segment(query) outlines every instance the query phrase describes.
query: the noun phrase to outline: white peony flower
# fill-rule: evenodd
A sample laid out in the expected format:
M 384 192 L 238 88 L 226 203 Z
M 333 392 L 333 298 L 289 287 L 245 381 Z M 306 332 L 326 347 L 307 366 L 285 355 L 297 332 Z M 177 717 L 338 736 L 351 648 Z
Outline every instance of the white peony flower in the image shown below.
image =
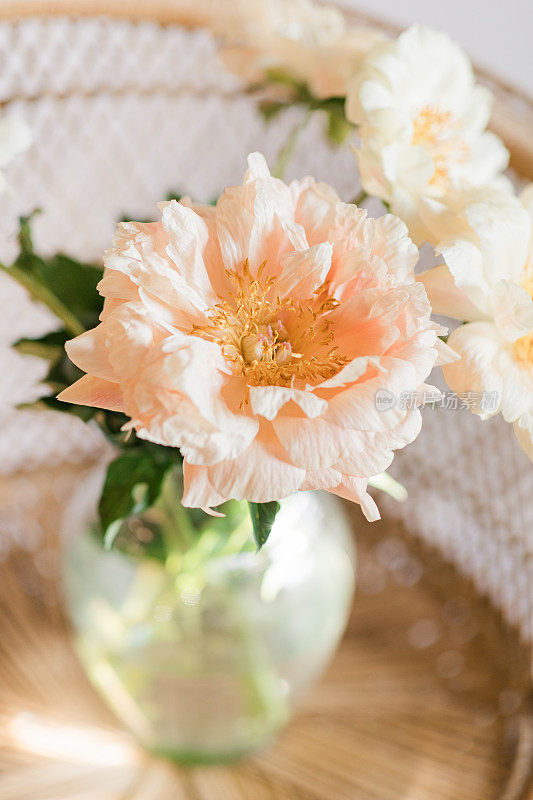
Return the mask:
M 31 133 L 27 125 L 21 119 L 14 116 L 7 116 L 0 120 L 0 170 L 4 168 L 19 154 L 24 151 L 30 146 L 32 138 Z M 5 191 L 8 185 L 2 173 L 0 172 L 0 192 Z
M 492 100 L 489 90 L 476 84 L 471 64 L 465 53 L 446 34 L 415 25 L 400 35 L 396 41 L 379 44 L 371 51 L 348 89 L 346 112 L 348 119 L 360 127 L 360 148 L 356 151 L 363 186 L 366 192 L 377 196 L 390 204 L 390 209 L 408 224 L 412 237 L 420 242 L 428 237 L 419 217 L 420 198 L 439 198 L 451 191 L 494 182 L 508 182 L 499 173 L 507 167 L 508 153 L 500 139 L 494 134 L 486 131 Z
M 384 40 L 384 34 L 372 28 L 348 26 L 341 12 L 335 8 L 318 5 L 308 0 L 232 0 L 212 28 L 229 44 L 222 50 L 222 57 L 230 70 L 242 76 L 248 83 L 258 83 L 267 79 L 269 70 L 279 70 L 297 82 L 305 83 L 313 96 L 319 99 L 345 96 L 347 85 L 369 50 L 378 42 Z
M 513 423 L 519 443 L 533 461 L 533 187 L 533 183 L 524 192 L 520 200 L 512 195 L 482 188 L 456 195 L 441 205 L 434 201 L 424 207 L 424 221 L 439 243 L 437 248 L 445 263 L 419 275 L 426 288 L 434 312 L 467 321 L 449 336 L 448 344 L 461 356 L 460 360 L 443 366 L 444 377 L 454 392 L 474 392 L 472 411 L 485 419 L 500 411 L 506 421 Z

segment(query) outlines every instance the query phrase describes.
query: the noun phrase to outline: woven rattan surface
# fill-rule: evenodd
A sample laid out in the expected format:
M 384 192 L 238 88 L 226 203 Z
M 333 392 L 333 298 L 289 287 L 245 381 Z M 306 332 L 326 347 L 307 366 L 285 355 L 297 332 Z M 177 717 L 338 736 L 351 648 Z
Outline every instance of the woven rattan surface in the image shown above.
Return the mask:
M 0 800 L 262 800 L 268 798 L 299 800 L 533 800 L 529 783 L 533 756 L 533 724 L 530 704 L 530 651 L 518 641 L 533 638 L 533 521 L 531 468 L 501 419 L 482 424 L 467 413 L 425 412 L 424 434 L 395 461 L 395 474 L 408 485 L 411 500 L 401 509 L 390 506 L 388 521 L 358 530 L 361 582 L 347 637 L 328 675 L 300 710 L 288 731 L 272 749 L 235 768 L 183 771 L 144 757 L 117 727 L 87 683 L 71 649 L 59 599 L 56 536 L 73 491 L 93 479 L 89 463 L 102 453 L 102 441 L 70 420 L 15 411 L 12 405 L 30 397 L 41 372 L 38 363 L 23 362 L 7 348 L 17 337 L 48 329 L 51 319 L 30 306 L 19 288 L 4 279 L 0 286 L 0 566 Z M 0 203 L 1 257 L 10 252 L 16 214 L 40 203 L 45 210 L 35 229 L 38 246 L 47 251 L 63 248 L 81 257 L 96 258 L 108 244 L 113 222 L 122 212 L 145 216 L 168 190 L 185 189 L 204 201 L 242 174 L 245 152 L 258 147 L 271 159 L 297 118 L 295 111 L 266 130 L 238 82 L 218 69 L 213 44 L 205 33 L 128 19 L 177 21 L 183 1 L 152 3 L 84 0 L 77 8 L 89 17 L 0 22 L 0 105 L 29 119 L 35 133 L 35 148 L 15 165 L 9 176 L 17 192 Z M 533 178 L 533 112 L 529 100 L 492 81 L 498 100 L 493 124 L 512 149 L 513 165 L 523 177 Z M 346 198 L 357 189 L 351 153 L 330 151 L 321 140 L 321 120 L 313 121 L 289 170 L 291 177 L 311 172 L 335 184 Z M 0 5 L 0 13 L 73 12 L 77 4 L 10 0 Z M 127 19 L 114 22 L 90 16 L 105 10 Z M 403 534 L 404 526 L 436 547 L 421 545 Z M 436 549 L 456 565 L 458 572 L 441 560 Z M 117 69 L 108 69 L 111 52 Z M 473 578 L 479 595 L 463 575 Z
M 115 723 L 89 685 L 71 649 L 58 594 L 58 559 L 54 532 L 60 524 L 66 492 L 90 476 L 86 469 L 62 469 L 52 482 L 45 471 L 30 476 L 42 492 L 35 518 L 45 533 L 37 554 L 14 547 L 0 568 L 0 799 L 10 800 L 268 800 L 516 800 L 528 785 L 533 741 L 533 717 L 528 698 L 528 655 L 494 609 L 479 599 L 470 586 L 432 552 L 413 543 L 395 523 L 358 524 L 359 588 L 347 635 L 327 675 L 299 710 L 285 734 L 268 750 L 234 767 L 181 769 L 143 755 Z M 21 474 L 0 486 L 0 492 L 14 494 L 29 477 Z

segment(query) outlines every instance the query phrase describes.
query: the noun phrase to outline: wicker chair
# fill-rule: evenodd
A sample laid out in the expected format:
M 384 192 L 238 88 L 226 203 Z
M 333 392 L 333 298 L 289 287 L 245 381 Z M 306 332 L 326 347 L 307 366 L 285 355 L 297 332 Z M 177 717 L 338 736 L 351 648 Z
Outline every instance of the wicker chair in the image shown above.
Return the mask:
M 530 705 L 533 625 L 533 470 L 501 419 L 483 423 L 468 413 L 426 410 L 423 435 L 395 460 L 393 474 L 406 484 L 411 497 L 404 507 L 386 503 L 385 521 L 368 527 L 354 514 L 360 553 L 360 589 L 346 640 L 324 682 L 307 701 L 288 732 L 274 749 L 232 769 L 181 771 L 141 755 L 92 692 L 70 648 L 60 602 L 58 534 L 96 491 L 106 453 L 102 440 L 70 418 L 13 409 L 14 404 L 31 397 L 42 374 L 42 363 L 17 356 L 8 346 L 20 336 L 45 331 L 53 322 L 45 311 L 32 306 L 20 288 L 0 275 L 0 574 L 0 800 L 170 800 L 174 798 L 326 798 L 330 800 L 475 800 L 532 798 L 533 712 Z M 12 257 L 17 216 L 39 205 L 44 211 L 35 221 L 36 246 L 44 253 L 61 249 L 84 259 L 97 259 L 108 245 L 116 218 L 151 216 L 156 202 L 173 189 L 207 200 L 241 175 L 246 153 L 259 148 L 271 160 L 301 113 L 294 108 L 266 127 L 240 81 L 223 71 L 199 10 L 178 1 L 66 0 L 46 3 L 5 0 L 0 10 L 0 106 L 24 115 L 34 130 L 35 144 L 9 171 L 14 194 L 0 200 L 0 260 Z M 509 146 L 516 178 L 533 180 L 533 103 L 489 76 L 481 75 L 497 95 L 493 125 Z M 287 177 L 310 173 L 330 181 L 347 199 L 357 192 L 356 164 L 348 148 L 332 150 L 323 138 L 319 115 L 306 128 Z

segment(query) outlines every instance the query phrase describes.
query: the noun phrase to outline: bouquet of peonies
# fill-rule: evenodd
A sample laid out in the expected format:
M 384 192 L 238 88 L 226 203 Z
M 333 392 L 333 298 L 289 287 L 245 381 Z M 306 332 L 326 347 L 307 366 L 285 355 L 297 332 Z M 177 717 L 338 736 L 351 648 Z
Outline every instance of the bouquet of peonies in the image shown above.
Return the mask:
M 413 441 L 421 428 L 420 406 L 430 373 L 440 363 L 451 390 L 472 395 L 471 410 L 483 419 L 500 412 L 514 427 L 521 446 L 533 459 L 533 190 L 528 186 L 518 199 L 504 173 L 509 155 L 499 138 L 486 130 L 492 101 L 487 88 L 477 85 L 467 56 L 445 35 L 416 25 L 391 42 L 372 29 L 348 27 L 337 10 L 312 5 L 308 0 L 279 0 L 265 4 L 231 2 L 231 12 L 205 16 L 220 39 L 222 59 L 257 91 L 261 109 L 267 119 L 296 104 L 326 115 L 328 134 L 340 147 L 357 135 L 354 149 L 365 194 L 352 203 L 343 203 L 333 188 L 310 177 L 287 184 L 280 178 L 298 132 L 282 150 L 273 175 L 260 153 L 251 154 L 242 184 L 227 188 L 214 204 L 202 205 L 182 196 L 161 202 L 157 222 L 121 222 L 103 267 L 77 263 L 63 255 L 45 261 L 33 251 L 29 218 L 21 221 L 19 258 L 6 271 L 56 314 L 61 327 L 41 339 L 18 342 L 19 349 L 50 359 L 49 394 L 42 402 L 96 422 L 118 450 L 109 466 L 100 504 L 101 531 L 110 546 L 124 518 L 156 502 L 169 469 L 183 469 L 183 506 L 219 515 L 229 500 L 249 501 L 257 546 L 267 540 L 280 500 L 300 490 L 325 490 L 358 503 L 369 521 L 380 517 L 368 485 L 402 493 L 386 473 L 396 450 Z M 13 142 L 13 130 L 0 131 L 0 166 L 28 143 L 24 128 Z M 414 272 L 422 243 L 431 244 L 442 263 L 418 276 Z M 431 318 L 432 311 L 464 322 L 450 334 Z M 386 213 L 374 219 L 361 205 L 370 195 L 380 199 Z M 415 403 L 382 405 L 376 398 L 417 397 Z M 482 401 L 488 391 L 497 398 L 490 408 Z

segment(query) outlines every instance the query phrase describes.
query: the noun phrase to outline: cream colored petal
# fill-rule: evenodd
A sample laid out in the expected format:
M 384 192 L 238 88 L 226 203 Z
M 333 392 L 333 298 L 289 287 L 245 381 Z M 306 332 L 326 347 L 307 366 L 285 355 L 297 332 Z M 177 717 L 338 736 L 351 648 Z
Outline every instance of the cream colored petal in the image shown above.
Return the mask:
M 439 339 L 437 339 L 435 343 L 435 347 L 437 351 L 437 358 L 435 362 L 435 366 L 442 366 L 457 361 L 460 357 L 448 344 Z
M 469 145 L 469 157 L 466 162 L 457 165 L 456 172 L 458 181 L 466 182 L 471 185 L 477 185 L 490 184 L 496 174 L 503 172 L 507 168 L 509 160 L 509 152 L 500 138 L 494 133 L 487 131 L 475 138 Z M 512 192 L 512 183 L 508 187 Z
M 442 255 L 458 289 L 466 295 L 471 304 L 479 310 L 478 317 L 487 318 L 491 311 L 491 287 L 485 272 L 485 266 L 482 252 L 477 244 L 465 238 L 452 239 L 447 245 L 442 244 L 438 246 L 437 250 Z
M 514 424 L 514 432 L 522 449 L 533 463 L 533 411 L 521 416 Z
M 442 264 L 418 274 L 417 278 L 425 287 L 433 312 L 437 314 L 455 318 L 464 321 L 472 321 L 484 318 L 484 314 L 471 302 L 467 294 L 459 289 L 447 266 Z
M 490 286 L 494 286 L 501 278 L 519 282 L 527 257 L 531 227 L 531 222 L 528 214 L 516 197 L 504 194 L 494 202 L 479 202 L 468 205 L 465 212 L 468 223 L 478 238 L 480 249 L 483 255 L 484 274 Z
M 443 374 L 448 385 L 454 392 L 461 393 L 470 392 L 476 395 L 473 399 L 472 408 L 474 412 L 484 416 L 491 416 L 498 412 L 501 401 L 503 386 L 503 377 L 497 365 L 499 353 L 503 345 L 503 341 L 499 335 L 495 326 L 490 322 L 479 321 L 464 324 L 451 333 L 448 339 L 448 343 L 461 357 L 459 361 L 443 366 Z M 482 392 L 497 392 L 498 402 L 490 414 L 483 415 L 481 408 L 481 396 Z
M 494 287 L 493 296 L 494 321 L 504 339 L 511 342 L 528 334 L 533 331 L 533 300 L 529 293 L 521 286 L 506 280 L 502 280 Z

